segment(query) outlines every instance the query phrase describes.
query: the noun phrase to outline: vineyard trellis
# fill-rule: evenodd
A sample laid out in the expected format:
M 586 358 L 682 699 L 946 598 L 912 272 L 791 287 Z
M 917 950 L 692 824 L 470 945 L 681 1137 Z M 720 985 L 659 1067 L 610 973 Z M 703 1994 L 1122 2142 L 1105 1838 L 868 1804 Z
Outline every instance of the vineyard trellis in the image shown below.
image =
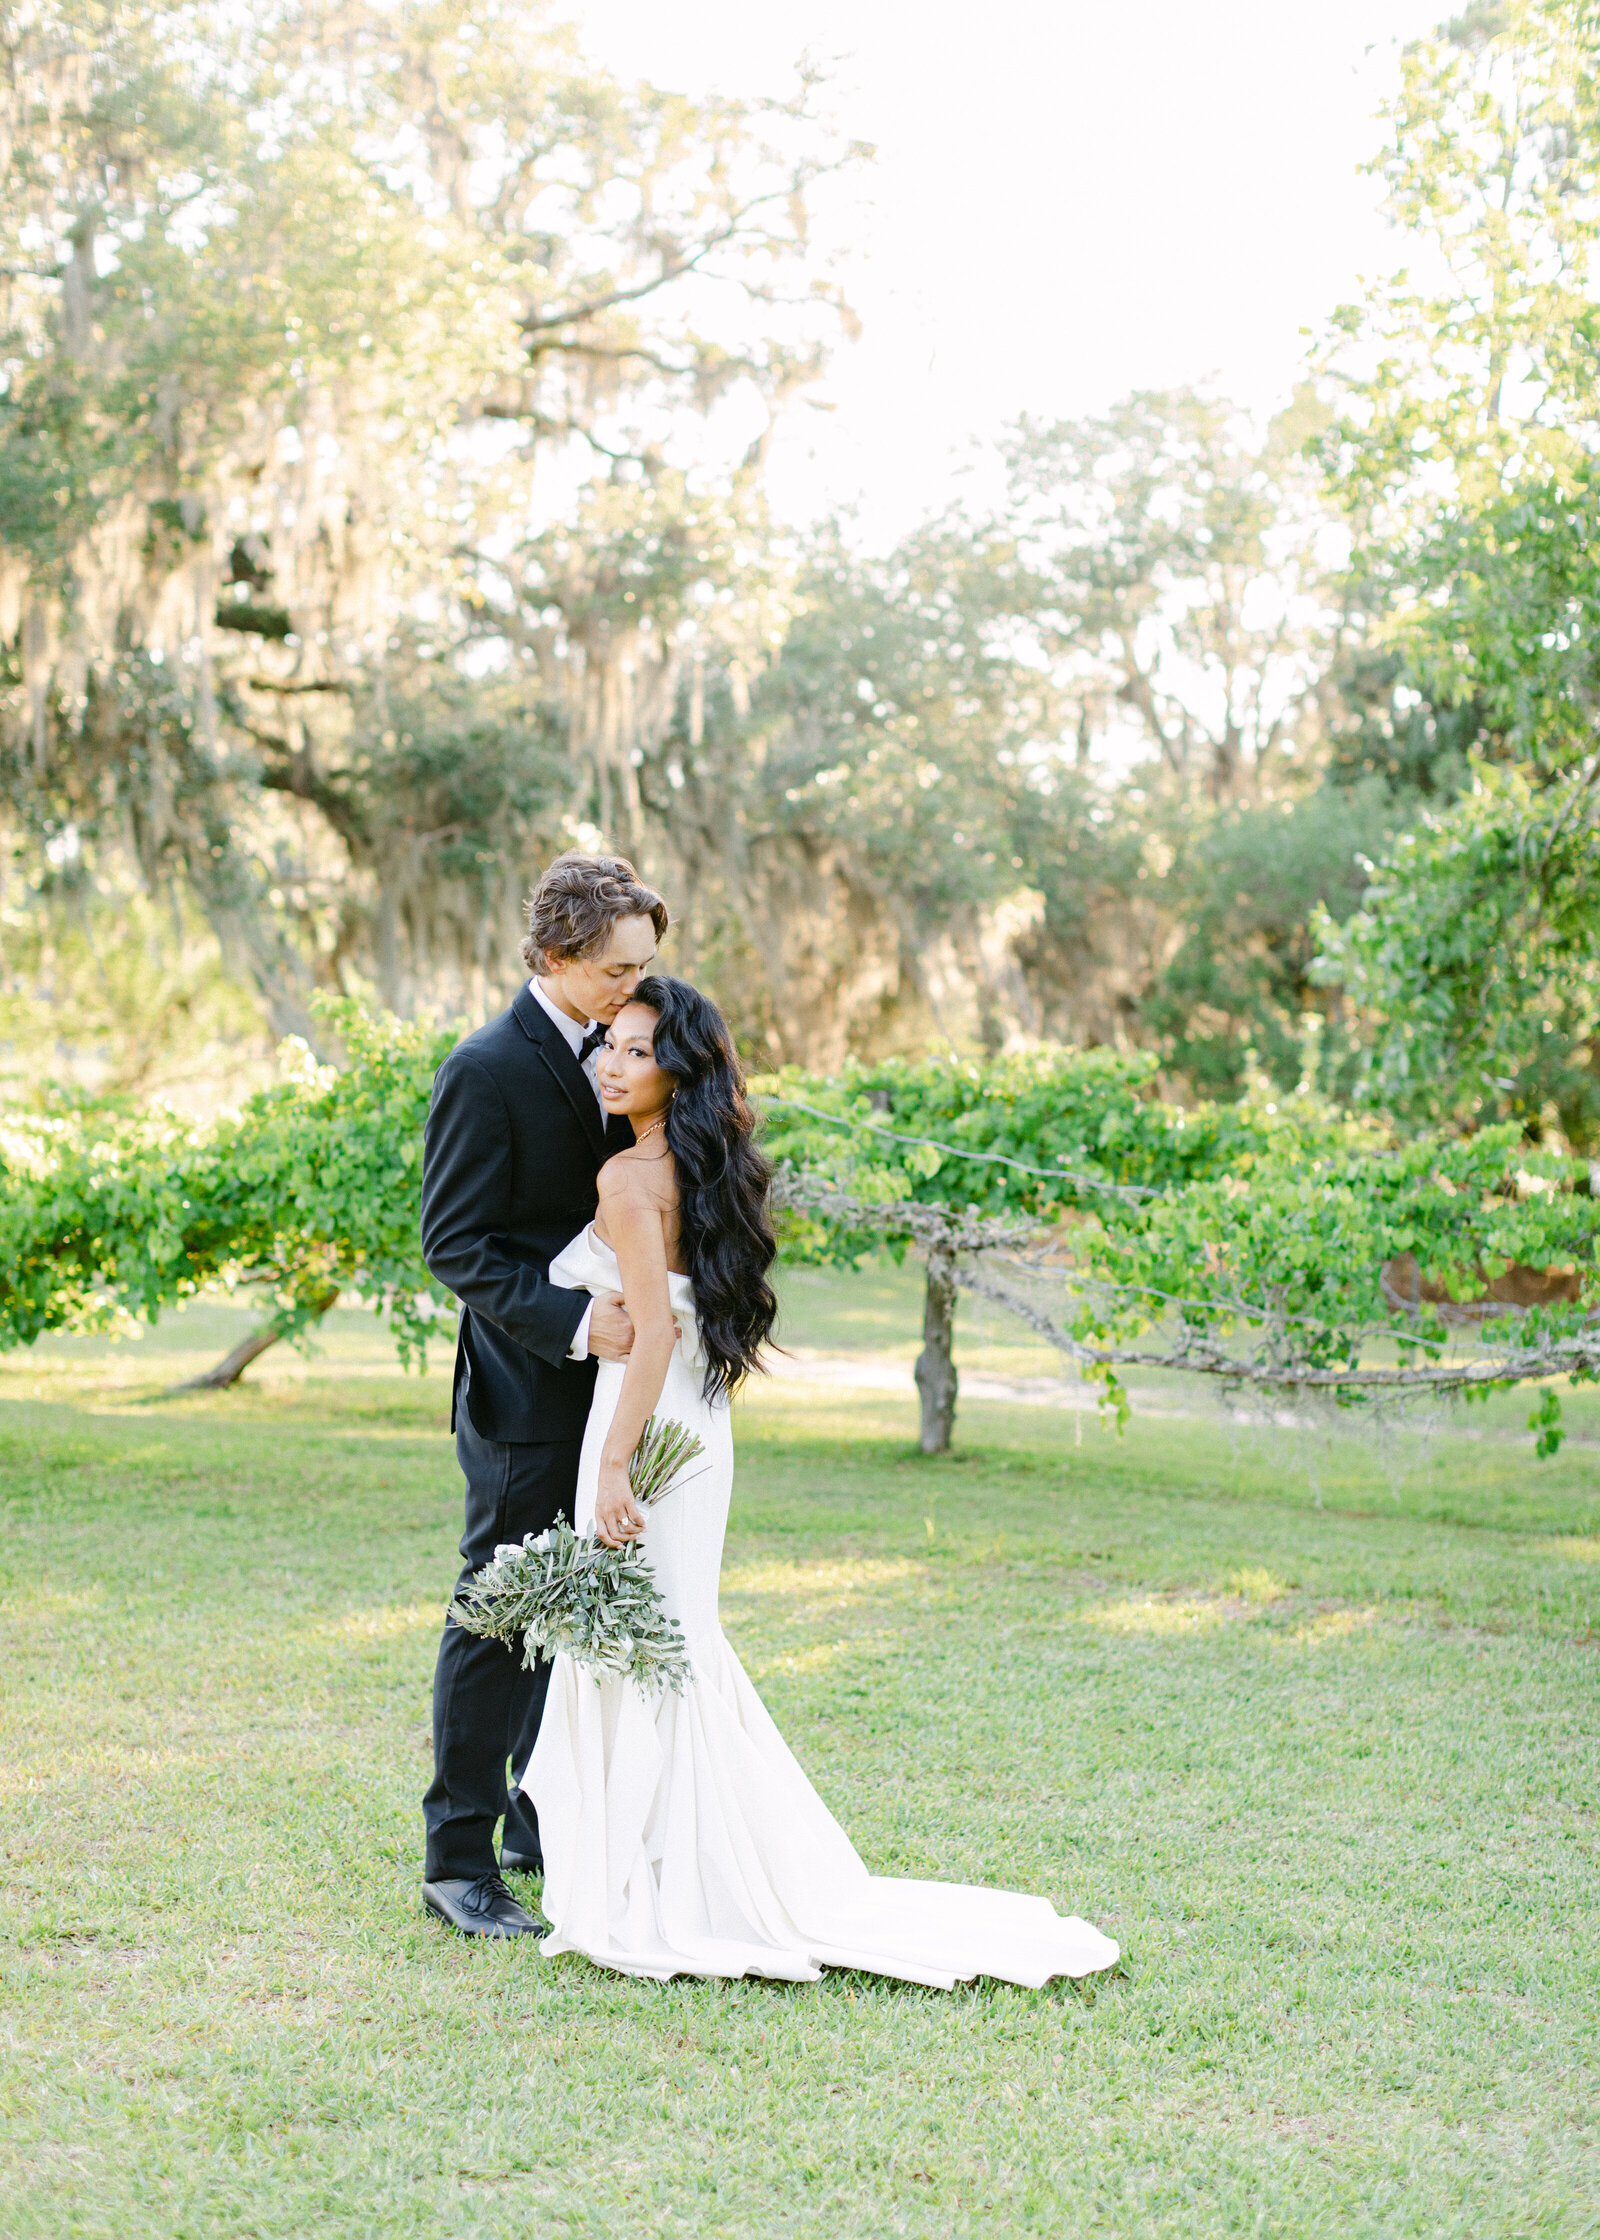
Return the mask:
M 949 1446 L 958 1386 L 953 1353 L 955 1297 L 963 1289 L 1018 1316 L 1127 1412 L 1122 1372 L 1133 1367 L 1198 1375 L 1231 1388 L 1324 1396 L 1347 1408 L 1429 1394 L 1474 1398 L 1528 1382 L 1543 1386 L 1530 1422 L 1542 1454 L 1560 1444 L 1560 1405 L 1551 1380 L 1600 1376 L 1600 1277 L 1594 1249 L 1600 1218 L 1586 1162 L 1533 1152 L 1513 1128 L 1399 1141 L 1308 1099 L 1182 1112 L 1151 1097 L 1148 1061 L 1063 1051 L 980 1066 L 946 1059 L 865 1069 L 843 1082 L 804 1081 L 792 1072 L 765 1085 L 769 1145 L 786 1155 L 775 1195 L 789 1222 L 791 1254 L 850 1262 L 873 1244 L 920 1251 L 927 1268 L 923 1350 L 917 1365 L 923 1451 Z
M 827 1081 L 790 1074 L 756 1082 L 785 1258 L 850 1265 L 875 1249 L 922 1254 L 928 1278 L 919 1374 L 924 1448 L 949 1445 L 958 1387 L 952 1347 L 956 1298 L 963 1289 L 1016 1313 L 1126 1411 L 1125 1369 L 1167 1369 L 1241 1388 L 1322 1394 L 1351 1407 L 1425 1392 L 1471 1396 L 1530 1382 L 1542 1387 L 1533 1421 L 1542 1453 L 1561 1439 L 1555 1381 L 1600 1379 L 1600 1209 L 1583 1162 L 1529 1149 L 1514 1128 L 1397 1140 L 1312 1103 L 1176 1109 L 1154 1096 L 1147 1062 L 1104 1052 L 1057 1051 L 981 1065 L 944 1060 L 888 1065 Z M 312 1330 L 335 1297 L 356 1293 L 389 1318 L 403 1361 L 420 1364 L 448 1298 L 422 1264 L 417 1231 L 422 1127 L 435 1069 L 454 1038 L 449 1031 L 369 1016 L 346 1002 L 323 1006 L 348 1062 L 322 1067 L 300 1046 L 283 1081 L 207 1126 L 95 1107 L 10 1116 L 0 1130 L 0 1347 L 157 1316 L 210 1285 L 265 1289 L 268 1318 L 239 1354 Z
M 1139 1368 L 1197 1374 L 1231 1387 L 1328 1394 L 1345 1402 L 1428 1393 L 1466 1397 L 1552 1377 L 1600 1378 L 1600 1313 L 1589 1310 L 1576 1330 L 1539 1329 L 1523 1344 L 1484 1342 L 1483 1327 L 1520 1328 L 1530 1310 L 1509 1306 L 1477 1322 L 1479 1341 L 1470 1352 L 1446 1353 L 1450 1323 L 1457 1349 L 1464 1317 L 1439 1317 L 1444 1329 L 1423 1341 L 1415 1334 L 1420 1308 L 1403 1304 L 1398 1328 L 1394 1313 L 1351 1328 L 1358 1364 L 1321 1365 L 1293 1347 L 1293 1318 L 1277 1318 L 1240 1297 L 1220 1303 L 1266 1342 L 1255 1351 L 1212 1335 L 1219 1301 L 1098 1282 L 1062 1265 L 1059 1234 L 1049 1225 L 952 1212 L 942 1207 L 860 1199 L 793 1172 L 774 1184 L 778 1210 L 820 1215 L 853 1234 L 914 1241 L 926 1259 L 927 1305 L 916 1379 L 922 1403 L 922 1451 L 941 1452 L 950 1446 L 959 1381 L 953 1357 L 955 1292 L 963 1290 L 1018 1317 L 1080 1370 L 1105 1382 L 1107 1399 L 1121 1413 L 1127 1406 L 1118 1371 Z M 1038 1277 L 1052 1277 L 1064 1306 L 1135 1291 L 1164 1307 L 1178 1331 L 1164 1347 L 1089 1343 L 1037 1302 Z M 1395 1338 L 1436 1348 L 1428 1360 L 1373 1363 L 1362 1356 L 1365 1347 Z M 1559 1420 L 1541 1410 L 1538 1428 L 1545 1435 Z

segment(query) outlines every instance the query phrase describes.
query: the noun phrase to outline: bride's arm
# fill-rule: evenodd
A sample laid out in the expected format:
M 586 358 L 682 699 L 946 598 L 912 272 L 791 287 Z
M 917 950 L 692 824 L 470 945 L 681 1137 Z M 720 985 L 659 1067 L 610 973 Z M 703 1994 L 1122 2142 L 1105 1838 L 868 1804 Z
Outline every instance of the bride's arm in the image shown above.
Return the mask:
M 617 1258 L 635 1336 L 618 1402 L 602 1449 L 596 1496 L 596 1527 L 602 1541 L 617 1547 L 644 1529 L 644 1519 L 633 1500 L 628 1484 L 628 1463 L 661 1394 L 677 1335 L 671 1304 L 663 1215 L 646 1181 L 623 1160 L 602 1167 L 599 1178 L 599 1223 Z

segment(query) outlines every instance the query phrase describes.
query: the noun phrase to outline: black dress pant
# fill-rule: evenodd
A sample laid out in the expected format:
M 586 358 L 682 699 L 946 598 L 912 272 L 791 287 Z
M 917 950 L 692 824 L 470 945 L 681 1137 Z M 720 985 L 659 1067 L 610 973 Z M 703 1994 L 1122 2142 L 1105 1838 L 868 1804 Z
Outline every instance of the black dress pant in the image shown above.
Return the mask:
M 537 1819 L 527 1798 L 507 1790 L 507 1761 L 519 1781 L 536 1741 L 550 1669 L 542 1659 L 532 1672 L 523 1667 L 521 1649 L 469 1634 L 448 1619 L 438 1652 L 433 1693 L 434 1778 L 425 1796 L 426 1880 L 474 1878 L 498 1871 L 493 1830 L 504 1814 L 504 1845 L 520 1854 L 540 1856 Z M 460 1586 L 492 1558 L 496 1545 L 544 1530 L 561 1511 L 572 1517 L 582 1438 L 546 1443 L 504 1443 L 486 1439 L 470 1423 L 463 1393 L 458 1393 L 456 1451 L 467 1482 Z

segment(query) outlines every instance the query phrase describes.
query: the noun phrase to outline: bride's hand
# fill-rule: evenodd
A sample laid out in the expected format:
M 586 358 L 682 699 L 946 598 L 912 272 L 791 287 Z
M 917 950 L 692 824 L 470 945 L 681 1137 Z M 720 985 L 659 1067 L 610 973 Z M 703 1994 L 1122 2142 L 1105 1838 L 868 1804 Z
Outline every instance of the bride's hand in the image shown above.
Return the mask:
M 646 1519 L 632 1496 L 625 1462 L 610 1462 L 603 1459 L 600 1466 L 596 1497 L 595 1524 L 599 1539 L 610 1548 L 621 1548 L 644 1531 Z

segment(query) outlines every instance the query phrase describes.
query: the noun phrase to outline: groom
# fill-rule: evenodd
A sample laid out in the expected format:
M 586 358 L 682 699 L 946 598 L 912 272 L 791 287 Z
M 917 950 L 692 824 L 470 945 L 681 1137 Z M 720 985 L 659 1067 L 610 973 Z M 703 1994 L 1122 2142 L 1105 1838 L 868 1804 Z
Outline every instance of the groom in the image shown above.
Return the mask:
M 547 869 L 530 903 L 522 956 L 533 975 L 504 1014 L 462 1040 L 438 1069 L 425 1135 L 420 1238 L 427 1267 L 461 1302 L 451 1424 L 467 1486 L 462 1583 L 491 1559 L 496 1545 L 539 1532 L 573 1509 L 582 1439 L 598 1360 L 626 1360 L 633 1334 L 624 1306 L 550 1284 L 549 1262 L 596 1214 L 598 1167 L 633 1139 L 626 1120 L 607 1121 L 599 1097 L 593 1053 L 652 962 L 669 920 L 664 903 L 623 858 L 566 854 Z M 501 1880 L 501 1869 L 541 1870 L 537 1819 L 515 1785 L 533 1752 L 549 1669 L 523 1670 L 517 1652 L 447 1622 L 437 1658 L 433 1700 L 434 1778 L 425 1796 L 425 1905 L 464 1933 L 501 1938 L 539 1929 Z M 506 1823 L 498 1862 L 493 1833 L 502 1813 Z

